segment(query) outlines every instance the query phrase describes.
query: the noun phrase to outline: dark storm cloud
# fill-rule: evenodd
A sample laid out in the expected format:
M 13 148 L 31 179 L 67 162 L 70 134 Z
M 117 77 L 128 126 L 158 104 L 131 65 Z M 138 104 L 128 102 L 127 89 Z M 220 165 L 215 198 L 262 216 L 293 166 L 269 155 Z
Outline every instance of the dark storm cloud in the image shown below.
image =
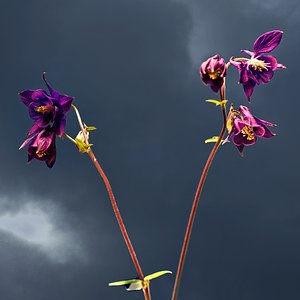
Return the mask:
M 240 49 L 250 49 L 257 35 L 274 28 L 285 30 L 283 41 L 274 54 L 289 69 L 277 72 L 269 85 L 256 87 L 251 108 L 257 116 L 278 124 L 276 138 L 259 142 L 256 146 L 246 150 L 246 157 L 241 159 L 233 145 L 228 144 L 221 149 L 210 172 L 200 205 L 182 284 L 181 299 L 290 299 L 299 297 L 296 279 L 299 275 L 299 210 L 297 186 L 299 163 L 298 156 L 296 88 L 298 79 L 296 58 L 299 47 L 299 5 L 294 1 L 251 1 L 247 3 L 236 1 L 170 1 L 166 0 L 144 1 L 90 1 L 2 1 L 0 5 L 0 36 L 4 42 L 1 48 L 1 119 L 3 126 L 1 133 L 1 198 L 9 199 L 0 216 L 8 212 L 17 215 L 30 201 L 50 215 L 55 231 L 73 234 L 86 259 L 72 258 L 63 263 L 51 260 L 45 253 L 31 243 L 26 243 L 7 232 L 1 231 L 1 296 L 6 300 L 20 298 L 25 300 L 46 299 L 141 299 L 143 295 L 106 287 L 108 282 L 136 275 L 112 214 L 104 187 L 86 156 L 80 155 L 68 141 L 58 142 L 58 159 L 54 169 L 48 170 L 44 164 L 36 162 L 26 166 L 26 153 L 17 150 L 31 124 L 26 109 L 15 95 L 22 89 L 43 87 L 40 75 L 45 70 L 52 86 L 73 97 L 86 122 L 99 128 L 92 136 L 96 155 L 109 176 L 131 237 L 146 274 L 162 269 L 175 270 L 189 210 L 202 166 L 210 148 L 203 140 L 217 133 L 220 125 L 218 110 L 202 101 L 212 97 L 211 91 L 199 82 L 198 66 L 202 60 L 218 52 L 226 58 L 238 54 Z M 229 70 L 228 97 L 238 105 L 246 103 L 242 88 L 236 85 L 238 78 L 235 70 Z M 153 282 L 153 299 L 169 299 L 174 275 Z M 79 131 L 71 111 L 68 116 L 67 131 L 74 135 Z M 53 203 L 57 210 L 49 212 L 48 203 Z

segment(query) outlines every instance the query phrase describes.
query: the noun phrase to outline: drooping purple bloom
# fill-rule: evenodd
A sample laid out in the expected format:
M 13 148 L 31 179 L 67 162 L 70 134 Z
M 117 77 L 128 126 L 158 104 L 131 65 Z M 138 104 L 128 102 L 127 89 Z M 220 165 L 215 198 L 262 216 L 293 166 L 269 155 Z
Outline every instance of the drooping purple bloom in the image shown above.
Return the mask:
M 49 94 L 44 90 L 40 89 L 36 90 L 26 90 L 20 93 L 19 95 L 24 104 L 28 107 L 30 117 L 35 121 L 28 134 L 29 135 L 36 133 L 40 130 L 46 128 L 50 125 L 53 129 L 54 133 L 60 137 L 63 135 L 66 124 L 66 113 L 70 110 L 73 98 L 69 96 L 61 94 L 52 88 L 47 82 L 45 76 L 44 72 L 42 77 L 46 84 L 49 90 Z
M 247 50 L 241 50 L 241 52 L 248 54 L 251 58 L 236 58 L 232 57 L 229 62 L 238 69 L 240 74 L 240 79 L 239 81 L 243 86 L 245 94 L 249 102 L 254 89 L 255 85 L 261 83 L 265 84 L 269 82 L 272 78 L 275 70 L 280 69 L 286 67 L 283 65 L 278 63 L 276 57 L 270 55 L 266 55 L 263 53 L 268 53 L 275 49 L 279 44 L 281 40 L 283 32 L 279 30 L 272 30 L 274 31 L 267 32 L 258 37 L 254 43 L 254 52 Z
M 257 140 L 257 137 L 264 138 L 269 138 L 275 136 L 275 133 L 271 132 L 266 126 L 276 126 L 276 124 L 271 123 L 258 118 L 252 115 L 248 107 L 244 106 L 240 106 L 238 110 L 234 110 L 232 106 L 227 119 L 227 128 L 229 133 L 227 137 L 223 143 L 227 143 L 231 137 L 233 142 L 240 152 L 241 155 L 243 155 L 244 146 L 250 146 L 255 144 Z
M 56 136 L 52 128 L 48 127 L 49 128 L 42 129 L 37 133 L 31 137 L 25 140 L 23 144 L 18 148 L 21 149 L 28 145 L 28 162 L 31 162 L 34 158 L 43 161 L 45 161 L 48 167 L 52 168 L 56 160 L 56 151 L 55 140 Z
M 223 85 L 224 79 L 226 75 L 226 65 L 225 60 L 218 55 L 213 55 L 215 56 L 211 57 L 207 60 L 201 64 L 200 70 L 200 74 L 201 78 L 204 83 L 205 84 L 210 86 L 213 91 L 217 93 Z

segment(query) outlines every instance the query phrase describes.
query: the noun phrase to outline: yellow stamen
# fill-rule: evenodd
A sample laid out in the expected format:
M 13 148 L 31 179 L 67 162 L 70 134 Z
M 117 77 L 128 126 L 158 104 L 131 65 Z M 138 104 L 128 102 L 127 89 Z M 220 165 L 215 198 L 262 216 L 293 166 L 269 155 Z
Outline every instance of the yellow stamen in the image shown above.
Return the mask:
M 218 69 L 212 72 L 209 71 L 211 70 L 208 70 L 208 74 L 210 78 L 214 80 L 218 78 L 222 72 L 220 69 Z
M 241 132 L 244 138 L 245 136 L 248 141 L 249 139 L 249 141 L 254 139 L 255 137 L 253 129 L 253 127 L 249 126 L 244 126 L 242 130 L 241 131 Z
M 35 108 L 35 112 L 36 111 L 40 113 L 44 113 L 53 112 L 54 108 L 52 106 L 48 105 L 44 106 L 40 106 Z
M 40 158 L 41 158 L 46 155 L 45 152 L 36 152 L 37 157 Z
M 269 67 L 270 69 L 270 64 L 265 62 L 265 61 L 257 59 L 258 58 L 250 58 L 248 62 L 254 70 L 258 70 L 259 72 L 263 72 L 263 70 L 268 70 Z

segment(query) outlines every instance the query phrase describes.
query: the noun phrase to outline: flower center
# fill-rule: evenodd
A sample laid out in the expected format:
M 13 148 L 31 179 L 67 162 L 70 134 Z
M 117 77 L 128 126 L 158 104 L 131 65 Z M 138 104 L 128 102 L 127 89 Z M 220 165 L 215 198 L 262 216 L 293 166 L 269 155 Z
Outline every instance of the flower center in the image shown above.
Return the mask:
M 47 154 L 43 151 L 37 151 L 36 154 L 38 158 L 41 158 Z
M 210 71 L 212 70 L 208 69 L 208 74 L 210 78 L 210 79 L 214 80 L 218 78 L 222 72 L 220 69 L 218 69 L 212 72 Z
M 241 131 L 241 132 L 244 138 L 245 136 L 248 141 L 249 139 L 249 141 L 254 139 L 255 137 L 253 129 L 253 127 L 249 126 L 244 126 L 242 130 Z
M 39 106 L 35 108 L 35 111 L 43 114 L 46 113 L 50 113 L 54 111 L 54 106 L 52 105 L 47 105 L 43 106 Z
M 253 58 L 249 59 L 248 63 L 254 70 L 258 70 L 259 72 L 263 72 L 263 70 L 266 70 L 267 71 L 269 67 L 270 69 L 270 63 L 266 63 L 265 61 L 257 59 L 258 58 L 251 57 Z

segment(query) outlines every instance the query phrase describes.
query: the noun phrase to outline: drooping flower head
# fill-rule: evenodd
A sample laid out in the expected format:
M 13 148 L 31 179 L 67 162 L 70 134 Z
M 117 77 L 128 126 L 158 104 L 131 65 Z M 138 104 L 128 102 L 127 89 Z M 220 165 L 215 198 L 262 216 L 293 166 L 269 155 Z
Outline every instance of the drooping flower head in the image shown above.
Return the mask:
M 42 129 L 46 128 L 50 126 L 53 128 L 53 132 L 60 137 L 63 135 L 66 124 L 66 113 L 70 110 L 73 98 L 69 96 L 61 94 L 52 88 L 47 82 L 45 77 L 45 73 L 43 73 L 43 78 L 49 90 L 49 94 L 44 90 L 40 89 L 36 90 L 25 90 L 19 94 L 20 98 L 23 102 L 28 108 L 30 117 L 34 120 L 34 124 L 29 131 L 28 134 L 29 135 L 36 133 Z
M 247 50 L 241 50 L 241 52 L 248 54 L 251 58 L 236 58 L 232 57 L 229 62 L 238 69 L 240 74 L 240 79 L 239 81 L 243 86 L 245 94 L 249 102 L 254 89 L 255 85 L 261 83 L 265 84 L 269 82 L 272 78 L 274 74 L 274 70 L 278 69 L 285 68 L 285 66 L 281 64 L 277 63 L 277 58 L 271 55 L 266 55 L 263 53 L 268 53 L 275 49 L 279 44 L 281 40 L 283 32 L 279 30 L 272 30 L 274 31 L 267 32 L 258 37 L 254 43 L 254 52 Z
M 248 107 L 244 106 L 240 106 L 238 110 L 234 110 L 232 106 L 228 115 L 227 121 L 227 125 L 228 135 L 223 143 L 227 143 L 231 137 L 233 142 L 240 152 L 241 155 L 243 155 L 244 146 L 250 146 L 255 144 L 257 140 L 257 137 L 264 138 L 270 138 L 276 135 L 268 129 L 267 126 L 276 126 L 276 124 L 271 123 L 258 118 L 252 115 Z
M 56 160 L 56 151 L 55 140 L 56 136 L 52 128 L 48 127 L 39 131 L 39 132 L 35 134 L 31 137 L 25 140 L 23 144 L 18 148 L 21 149 L 28 145 L 28 162 L 32 161 L 33 159 L 37 159 L 43 161 L 45 161 L 48 167 L 52 168 Z
M 200 74 L 201 78 L 204 83 L 205 84 L 210 86 L 213 91 L 217 93 L 223 85 L 224 79 L 226 75 L 226 65 L 225 60 L 218 55 L 213 55 L 215 56 L 211 57 L 207 60 L 201 64 L 200 70 Z

